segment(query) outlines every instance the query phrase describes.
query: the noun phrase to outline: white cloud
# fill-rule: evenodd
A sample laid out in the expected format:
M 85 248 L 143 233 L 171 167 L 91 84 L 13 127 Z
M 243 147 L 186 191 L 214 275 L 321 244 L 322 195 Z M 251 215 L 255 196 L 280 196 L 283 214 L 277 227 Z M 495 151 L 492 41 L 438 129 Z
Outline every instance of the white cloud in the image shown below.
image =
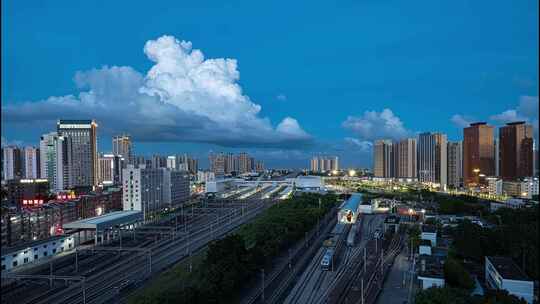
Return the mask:
M 369 141 L 363 141 L 356 138 L 346 137 L 345 140 L 346 143 L 356 148 L 362 152 L 370 152 L 372 151 L 373 143 Z
M 524 120 L 527 120 L 527 118 L 523 117 L 520 116 L 516 110 L 507 110 L 499 114 L 493 115 L 490 116 L 490 119 L 495 121 L 499 123 L 506 123 Z
M 473 122 L 471 118 L 469 117 L 463 116 L 459 114 L 456 114 L 452 116 L 451 121 L 454 125 L 460 128 L 464 128 L 470 126 L 471 123 Z
M 343 127 L 356 133 L 362 141 L 363 140 L 370 141 L 383 138 L 399 139 L 408 136 L 410 133 L 403 125 L 402 121 L 389 109 L 385 109 L 381 112 L 371 111 L 367 111 L 360 117 L 349 116 L 342 124 Z
M 145 43 L 144 51 L 148 58 L 155 63 L 145 75 L 129 67 L 104 67 L 76 73 L 74 80 L 81 92 L 77 96 L 69 95 L 49 98 L 44 100 L 3 105 L 2 116 L 8 124 L 31 124 L 39 121 L 53 122 L 60 118 L 95 118 L 99 122 L 100 132 L 111 134 L 117 132 L 130 132 L 138 141 L 180 141 L 212 143 L 224 146 L 244 146 L 295 147 L 311 143 L 312 137 L 302 129 L 295 119 L 287 117 L 274 128 L 269 119 L 260 116 L 261 106 L 251 101 L 248 96 L 244 95 L 238 81 L 240 76 L 235 59 L 206 59 L 200 50 L 193 49 L 190 41 L 180 41 L 171 36 L 163 36 Z
M 538 140 L 538 132 L 539 118 L 538 114 L 539 108 L 539 100 L 538 96 L 521 96 L 519 101 L 519 105 L 514 109 L 509 109 L 498 114 L 490 116 L 491 120 L 498 124 L 503 124 L 511 122 L 520 121 L 525 121 L 532 124 L 533 126 L 535 136 Z

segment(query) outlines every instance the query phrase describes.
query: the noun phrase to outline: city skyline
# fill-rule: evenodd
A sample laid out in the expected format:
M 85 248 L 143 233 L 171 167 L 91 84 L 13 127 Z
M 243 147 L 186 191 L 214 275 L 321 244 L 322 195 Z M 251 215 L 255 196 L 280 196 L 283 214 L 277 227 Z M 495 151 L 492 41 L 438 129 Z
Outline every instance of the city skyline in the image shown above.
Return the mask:
M 343 166 L 371 167 L 373 141 L 380 138 L 403 139 L 424 132 L 440 132 L 448 134 L 448 141 L 462 140 L 462 127 L 473 121 L 485 121 L 497 128 L 509 122 L 523 119 L 534 126 L 534 137 L 538 143 L 538 58 L 537 2 L 492 5 L 490 10 L 482 10 L 484 3 L 462 4 L 433 3 L 423 9 L 428 15 L 411 7 L 349 3 L 339 6 L 312 4 L 315 17 L 333 13 L 341 19 L 325 23 L 323 29 L 316 23 L 322 19 L 296 18 L 294 7 L 287 11 L 274 31 L 262 25 L 266 19 L 284 12 L 273 9 L 250 29 L 243 29 L 237 21 L 217 30 L 216 25 L 224 22 L 222 10 L 235 17 L 243 17 L 251 4 L 239 3 L 235 9 L 229 6 L 202 11 L 200 7 L 150 7 L 133 7 L 134 14 L 153 13 L 159 21 L 139 31 L 137 18 L 123 20 L 128 27 L 111 27 L 121 6 L 107 3 L 101 24 L 92 29 L 76 21 L 70 27 L 62 26 L 74 16 L 90 16 L 96 7 L 66 7 L 43 14 L 24 3 L 3 3 L 2 33 L 5 38 L 2 55 L 2 143 L 20 142 L 37 146 L 41 135 L 54 128 L 55 120 L 64 118 L 95 119 L 100 125 L 98 151 L 112 151 L 110 136 L 126 133 L 132 134 L 135 154 L 169 154 L 184 152 L 195 155 L 204 162 L 209 151 L 247 152 L 271 167 L 306 167 L 306 160 L 319 153 L 338 155 Z M 399 22 L 404 9 L 419 21 L 398 29 L 388 19 L 378 20 L 368 16 L 384 13 Z M 35 21 L 40 23 L 41 39 L 58 40 L 57 44 L 43 44 L 36 38 L 22 40 L 17 37 L 31 37 Z M 322 36 L 340 33 L 332 43 L 324 43 L 303 26 L 320 28 Z M 183 21 L 167 16 L 175 8 L 186 12 Z M 159 102 L 165 104 L 142 114 L 137 108 Z M 174 70 L 173 86 L 162 76 Z M 210 17 L 214 22 L 202 24 L 193 18 Z M 460 23 L 453 22 L 450 12 L 460 13 Z M 433 31 L 425 32 L 422 21 L 431 23 Z M 171 124 L 142 123 L 156 120 L 154 115 L 161 115 L 159 121 Z M 307 69 L 305 62 L 321 63 Z M 193 83 L 193 91 L 182 86 L 186 83 Z M 219 73 L 210 75 L 204 73 L 206 68 Z M 77 43 L 71 43 L 74 33 L 78 33 Z M 122 33 L 122 45 L 114 39 Z M 287 44 L 290 57 L 280 45 Z M 178 102 L 186 96 L 192 103 Z M 206 87 L 205 83 L 215 83 L 217 87 Z M 20 73 L 30 67 L 33 73 Z M 58 22 L 39 22 L 43 18 Z M 324 63 L 330 60 L 336 61 L 330 66 Z M 269 36 L 274 43 L 264 43 Z M 348 39 L 357 34 L 361 39 Z M 258 30 L 267 34 L 258 37 Z M 192 71 L 187 77 L 182 71 Z M 135 102 L 134 108 L 126 100 Z

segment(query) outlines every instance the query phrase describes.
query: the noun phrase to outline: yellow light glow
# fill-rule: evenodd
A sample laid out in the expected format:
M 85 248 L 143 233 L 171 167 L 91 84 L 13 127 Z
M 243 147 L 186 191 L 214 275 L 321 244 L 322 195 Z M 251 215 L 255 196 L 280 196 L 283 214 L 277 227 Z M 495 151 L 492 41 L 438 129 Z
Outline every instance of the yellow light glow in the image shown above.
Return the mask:
M 351 177 L 356 175 L 356 171 L 354 170 L 349 170 L 349 176 L 351 176 Z

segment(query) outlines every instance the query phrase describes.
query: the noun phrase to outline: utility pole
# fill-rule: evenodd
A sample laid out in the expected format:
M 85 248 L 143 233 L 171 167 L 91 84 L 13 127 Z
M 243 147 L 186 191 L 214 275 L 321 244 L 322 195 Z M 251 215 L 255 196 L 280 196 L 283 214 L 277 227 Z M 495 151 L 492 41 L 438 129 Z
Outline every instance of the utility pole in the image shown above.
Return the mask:
M 291 250 L 289 247 L 288 252 L 288 266 L 290 270 L 291 268 Z
M 362 275 L 361 282 L 361 303 L 364 304 L 365 304 L 364 295 L 364 279 Z
M 261 269 L 262 277 L 262 301 L 264 304 L 265 300 L 265 270 L 263 269 Z
M 364 247 L 364 266 L 363 264 L 364 268 L 364 275 L 366 272 L 367 262 L 367 258 L 366 247 Z
M 50 268 L 50 288 L 54 287 L 53 286 L 53 268 L 52 261 L 49 262 Z
M 82 290 L 83 304 L 86 304 L 86 288 L 85 279 L 87 278 L 83 277 L 82 280 Z
M 75 273 L 78 273 L 78 251 L 76 247 L 75 250 Z

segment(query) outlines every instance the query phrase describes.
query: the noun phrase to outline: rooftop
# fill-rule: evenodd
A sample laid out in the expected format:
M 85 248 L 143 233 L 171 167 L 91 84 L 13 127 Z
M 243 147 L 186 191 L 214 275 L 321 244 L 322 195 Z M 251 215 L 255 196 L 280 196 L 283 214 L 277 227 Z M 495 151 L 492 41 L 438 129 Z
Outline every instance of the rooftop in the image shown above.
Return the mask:
M 419 259 L 420 259 L 418 267 L 419 267 L 418 277 L 439 278 L 444 278 L 443 264 L 440 258 L 422 254 Z
M 432 233 L 436 233 L 436 229 L 437 230 L 435 226 L 431 225 L 422 225 L 422 232 Z
M 421 240 L 419 245 L 422 246 L 427 246 L 431 247 L 431 241 L 429 240 Z
M 362 194 L 358 193 L 352 193 L 350 198 L 345 202 L 341 209 L 352 210 L 350 211 L 356 212 L 360 203 L 362 200 Z
M 142 212 L 134 210 L 128 211 L 116 211 L 99 216 L 68 223 L 62 226 L 66 229 L 94 229 L 101 230 L 118 225 L 127 224 L 142 220 Z
M 391 216 L 387 216 L 385 219 L 385 223 L 392 224 L 394 224 L 399 223 L 400 219 L 399 217 L 392 215 Z
M 522 271 L 510 257 L 486 256 L 486 261 L 489 260 L 491 264 L 495 267 L 497 271 L 504 279 L 517 280 L 529 280 L 528 276 Z
M 1 255 L 4 256 L 4 255 L 20 251 L 20 250 L 29 248 L 34 247 L 40 246 L 41 244 L 45 244 L 52 241 L 59 240 L 70 237 L 70 235 L 61 235 L 57 236 L 53 236 L 49 238 L 45 239 L 27 242 L 15 246 L 5 247 L 7 246 L 2 246 L 1 251 Z

